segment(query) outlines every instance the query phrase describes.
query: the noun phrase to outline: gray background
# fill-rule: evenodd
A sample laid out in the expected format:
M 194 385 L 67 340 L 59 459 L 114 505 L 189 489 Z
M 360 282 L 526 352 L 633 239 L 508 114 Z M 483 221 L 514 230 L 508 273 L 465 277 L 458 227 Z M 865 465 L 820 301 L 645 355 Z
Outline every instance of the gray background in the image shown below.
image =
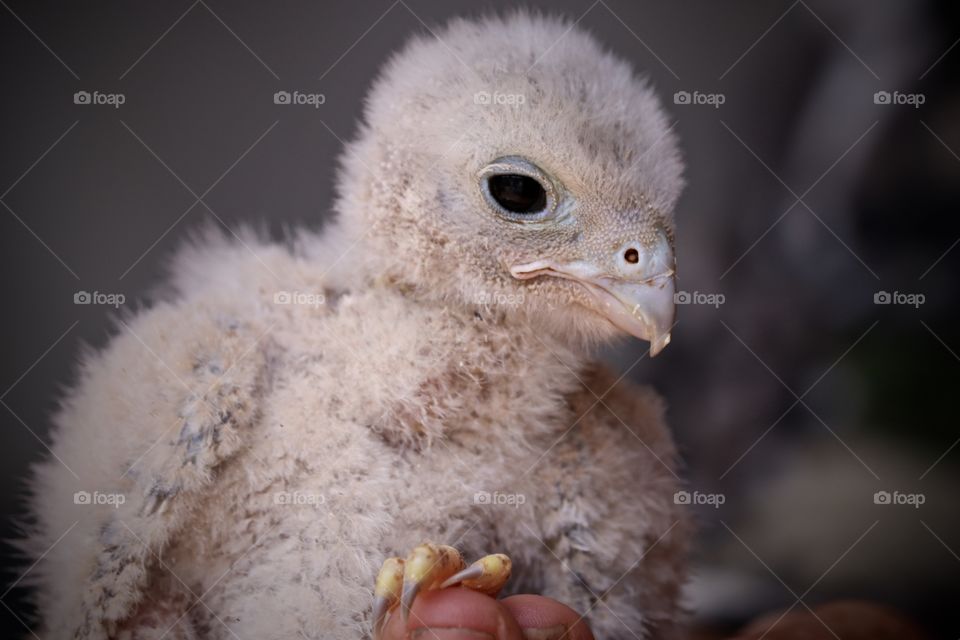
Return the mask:
M 958 11 L 950 2 L 635 2 L 574 0 L 527 4 L 568 15 L 649 76 L 665 99 L 689 162 L 689 186 L 678 209 L 680 289 L 724 296 L 724 304 L 682 306 L 673 345 L 651 363 L 637 343 L 609 357 L 633 378 L 657 385 L 671 403 L 670 417 L 687 460 L 690 490 L 724 495 L 723 506 L 696 508 L 703 526 L 691 603 L 705 624 L 730 627 L 762 610 L 849 596 L 873 597 L 908 609 L 945 638 L 960 635 L 957 602 L 960 542 L 956 492 L 960 455 L 956 400 L 960 373 L 957 274 L 960 263 L 960 118 Z M 133 310 L 161 277 L 163 262 L 188 233 L 207 222 L 232 231 L 249 222 L 278 237 L 291 225 L 320 225 L 330 206 L 334 159 L 354 130 L 365 90 L 381 63 L 413 33 L 426 33 L 451 16 L 479 14 L 515 3 L 429 0 L 264 3 L 189 0 L 157 3 L 1 3 L 0 212 L 4 338 L 0 372 L 4 537 L 14 536 L 28 465 L 44 456 L 50 415 L 62 386 L 71 382 L 82 344 L 101 346 L 111 334 L 108 306 L 73 304 L 75 291 L 122 293 Z M 2 622 L 9 633 L 24 634 L 32 613 L 24 601 L 30 566 L 5 547 Z M 277 90 L 325 94 L 321 108 L 273 104 Z M 879 490 L 924 494 L 922 508 L 873 504 Z M 79 90 L 124 94 L 122 107 L 73 104 Z M 874 104 L 876 91 L 923 93 L 923 106 Z M 878 291 L 924 294 L 921 307 L 873 304 Z M 674 92 L 721 93 L 721 107 L 673 103 Z

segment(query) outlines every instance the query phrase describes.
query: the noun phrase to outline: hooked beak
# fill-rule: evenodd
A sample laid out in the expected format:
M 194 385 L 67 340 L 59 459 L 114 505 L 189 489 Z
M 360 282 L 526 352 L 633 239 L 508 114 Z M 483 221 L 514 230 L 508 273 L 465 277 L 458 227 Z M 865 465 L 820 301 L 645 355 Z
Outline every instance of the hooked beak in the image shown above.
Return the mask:
M 669 267 L 664 269 L 663 260 L 653 260 L 635 273 L 612 275 L 585 261 L 560 264 L 549 261 L 540 261 L 514 266 L 510 270 L 513 277 L 522 280 L 545 276 L 560 277 L 578 282 L 588 290 L 608 320 L 619 329 L 636 337 L 650 342 L 650 355 L 655 356 L 669 344 L 675 313 L 674 299 L 675 285 L 671 254 Z M 659 268 L 649 268 L 660 262 Z

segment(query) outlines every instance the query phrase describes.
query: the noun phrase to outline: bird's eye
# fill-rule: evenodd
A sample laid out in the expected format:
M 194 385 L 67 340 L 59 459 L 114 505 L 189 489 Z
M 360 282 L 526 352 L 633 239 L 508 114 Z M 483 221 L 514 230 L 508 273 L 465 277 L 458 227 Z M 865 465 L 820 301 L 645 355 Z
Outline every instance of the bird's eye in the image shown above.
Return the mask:
M 481 171 L 479 177 L 481 191 L 491 209 L 499 216 L 511 222 L 524 223 L 543 223 L 553 219 L 558 205 L 558 194 L 562 193 L 558 184 L 536 165 L 521 156 L 505 156 L 494 161 Z
M 536 214 L 541 212 L 547 207 L 547 193 L 543 186 L 535 179 L 526 175 L 514 174 L 504 174 L 500 175 L 494 175 L 487 179 L 490 196 L 502 207 L 509 212 L 519 214 Z

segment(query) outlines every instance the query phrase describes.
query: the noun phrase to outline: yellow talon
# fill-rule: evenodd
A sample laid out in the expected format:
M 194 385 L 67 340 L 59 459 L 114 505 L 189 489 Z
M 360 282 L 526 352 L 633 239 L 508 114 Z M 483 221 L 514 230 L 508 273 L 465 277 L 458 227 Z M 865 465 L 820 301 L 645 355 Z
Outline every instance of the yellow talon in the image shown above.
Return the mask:
M 404 559 L 393 557 L 385 560 L 377 576 L 375 587 L 375 596 L 398 601 L 401 593 L 404 574 Z
M 462 581 L 463 586 L 491 595 L 496 595 L 510 578 L 512 567 L 512 563 L 508 556 L 501 554 L 491 554 L 475 562 L 482 567 L 482 573 L 480 577 L 473 579 L 469 578 Z
M 439 585 L 449 577 L 455 574 L 464 568 L 465 564 L 459 552 L 451 546 L 426 543 L 418 546 L 413 549 L 404 564 L 403 587 L 401 598 L 401 613 L 405 621 L 414 600 L 421 589 L 432 589 Z
M 404 566 L 404 560 L 394 557 L 385 560 L 377 576 L 374 590 L 375 600 L 373 613 L 374 619 L 374 639 L 380 638 L 385 621 L 387 612 L 395 608 L 400 601 L 403 586 Z
M 493 554 L 486 556 L 475 562 L 465 569 L 450 577 L 440 587 L 445 588 L 459 582 L 465 587 L 494 597 L 502 588 L 509 579 L 512 571 L 512 563 L 508 556 L 501 554 Z
M 415 582 L 420 585 L 427 588 L 433 586 L 434 582 L 441 582 L 463 568 L 464 562 L 459 552 L 452 547 L 445 545 L 438 545 L 431 543 L 425 543 L 414 548 L 404 563 L 404 572 L 403 579 L 405 583 Z
M 494 597 L 509 579 L 512 567 L 511 559 L 503 554 L 489 554 L 467 567 L 459 551 L 450 546 L 431 543 L 425 543 L 414 548 L 405 560 L 398 558 L 388 558 L 383 564 L 377 576 L 374 591 L 374 639 L 379 638 L 385 625 L 387 614 L 399 605 L 403 621 L 407 619 L 413 602 L 420 591 L 425 590 L 441 589 L 460 583 L 465 587 Z

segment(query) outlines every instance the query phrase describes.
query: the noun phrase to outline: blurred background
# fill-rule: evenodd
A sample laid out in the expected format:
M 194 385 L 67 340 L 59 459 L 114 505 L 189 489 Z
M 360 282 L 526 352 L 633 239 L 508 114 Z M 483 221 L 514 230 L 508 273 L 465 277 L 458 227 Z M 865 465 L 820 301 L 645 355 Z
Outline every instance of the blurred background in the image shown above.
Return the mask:
M 672 346 L 652 362 L 638 342 L 608 357 L 635 380 L 654 384 L 670 402 L 670 418 L 686 462 L 687 494 L 702 526 L 688 600 L 698 625 L 731 630 L 760 612 L 861 596 L 898 606 L 942 638 L 960 637 L 960 482 L 960 302 L 960 45 L 960 6 L 953 2 L 799 0 L 762 2 L 566 0 L 525 3 L 575 20 L 650 78 L 664 99 L 687 158 L 689 185 L 678 208 L 679 320 Z M 140 307 L 160 280 L 164 262 L 189 232 L 210 221 L 231 232 L 248 223 L 278 237 L 294 225 L 320 226 L 329 213 L 336 155 L 355 132 L 365 90 L 385 58 L 414 33 L 428 33 L 452 16 L 476 15 L 517 5 L 479 0 L 402 0 L 260 3 L 207 0 L 148 3 L 52 3 L 0 0 L 0 150 L 1 298 L 4 302 L 0 394 L 3 539 L 15 536 L 29 464 L 47 455 L 49 417 L 84 345 L 99 347 L 110 338 L 110 314 Z M 4 545 L 0 625 L 4 638 L 29 634 L 29 564 Z M 275 104 L 278 91 L 323 96 L 309 104 Z

